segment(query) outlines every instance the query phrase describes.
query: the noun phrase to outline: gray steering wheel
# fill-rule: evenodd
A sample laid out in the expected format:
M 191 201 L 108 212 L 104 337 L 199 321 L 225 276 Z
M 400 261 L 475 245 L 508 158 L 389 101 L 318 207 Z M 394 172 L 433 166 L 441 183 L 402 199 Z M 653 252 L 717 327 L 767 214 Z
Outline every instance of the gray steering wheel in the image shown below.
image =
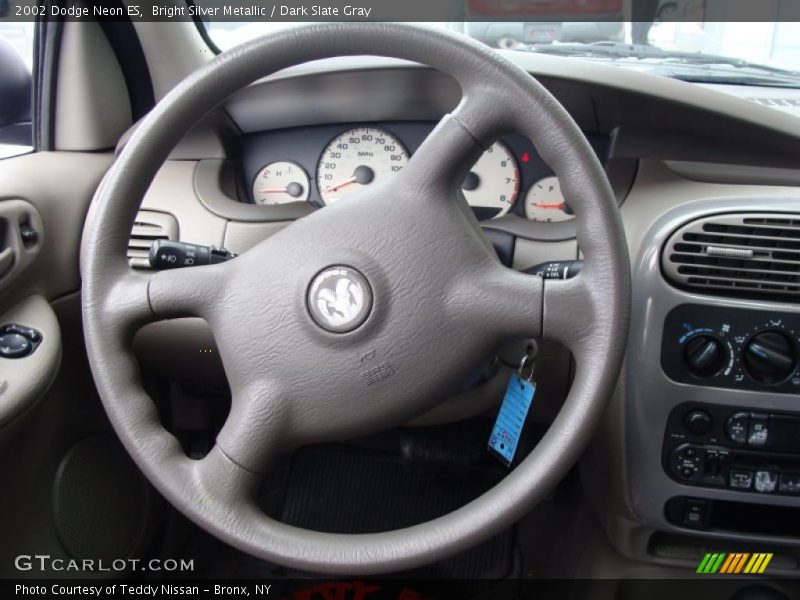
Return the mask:
M 150 112 L 111 168 L 94 198 L 84 257 L 83 306 L 85 337 L 94 378 L 113 427 L 138 466 L 167 500 L 205 530 L 244 552 L 287 566 L 316 572 L 366 574 L 406 570 L 474 546 L 518 520 L 562 478 L 585 446 L 614 387 L 623 358 L 629 315 L 629 261 L 618 209 L 604 171 L 583 134 L 562 106 L 534 79 L 490 49 L 455 35 L 399 24 L 319 24 L 263 37 L 224 53 L 183 81 Z M 171 149 L 204 114 L 256 79 L 304 61 L 347 55 L 389 56 L 426 64 L 455 77 L 464 92 L 459 106 L 442 119 L 400 173 L 352 198 L 300 219 L 229 263 L 154 273 L 132 271 L 125 260 L 129 233 L 142 198 Z M 423 524 L 393 531 L 353 535 L 322 533 L 293 527 L 266 517 L 256 504 L 256 486 L 278 456 L 300 446 L 378 432 L 401 424 L 432 409 L 492 355 L 500 343 L 511 338 L 547 338 L 564 343 L 576 361 L 575 379 L 562 409 L 538 446 L 494 488 L 456 511 Z M 459 187 L 470 166 L 500 135 L 514 130 L 526 135 L 557 174 L 576 217 L 578 241 L 586 259 L 580 275 L 568 281 L 547 281 L 502 267 L 463 198 Z M 202 460 L 191 460 L 161 424 L 156 408 L 141 386 L 139 368 L 130 348 L 133 333 L 146 322 L 184 316 L 202 316 L 213 330 L 232 393 L 231 411 L 212 451 Z M 350 304 L 340 305 L 330 284 L 345 274 Z M 325 288 L 335 307 L 318 303 Z

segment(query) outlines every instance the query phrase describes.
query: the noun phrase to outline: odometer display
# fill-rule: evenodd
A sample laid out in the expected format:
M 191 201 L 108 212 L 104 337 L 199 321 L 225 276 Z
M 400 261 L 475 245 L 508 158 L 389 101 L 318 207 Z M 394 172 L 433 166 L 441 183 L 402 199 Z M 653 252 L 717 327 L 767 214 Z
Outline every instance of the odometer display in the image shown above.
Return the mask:
M 393 135 L 382 129 L 374 127 L 364 127 L 349 130 L 334 138 L 323 151 L 317 169 L 317 183 L 320 195 L 326 205 L 334 203 L 357 191 L 361 188 L 382 180 L 401 170 L 408 161 L 408 154 L 402 143 Z

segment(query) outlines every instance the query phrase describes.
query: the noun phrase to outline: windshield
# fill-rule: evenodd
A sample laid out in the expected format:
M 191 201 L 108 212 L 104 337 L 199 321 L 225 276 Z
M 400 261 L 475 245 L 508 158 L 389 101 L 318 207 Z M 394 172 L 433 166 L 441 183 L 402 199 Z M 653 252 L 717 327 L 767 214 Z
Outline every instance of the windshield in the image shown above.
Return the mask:
M 687 81 L 731 84 L 800 87 L 800 22 L 704 22 L 701 14 L 691 15 L 686 12 L 701 3 L 685 3 L 661 0 L 651 21 L 624 22 L 611 20 L 593 22 L 585 21 L 507 21 L 507 15 L 497 20 L 418 24 L 453 30 L 495 48 L 567 56 L 579 59 L 596 60 Z M 298 23 L 262 22 L 205 22 L 211 40 L 222 51 L 267 32 L 299 25 Z M 469 6 L 481 6 L 480 0 L 474 0 Z M 688 21 L 687 17 L 698 17 L 697 21 Z M 674 20 L 679 10 L 681 20 Z

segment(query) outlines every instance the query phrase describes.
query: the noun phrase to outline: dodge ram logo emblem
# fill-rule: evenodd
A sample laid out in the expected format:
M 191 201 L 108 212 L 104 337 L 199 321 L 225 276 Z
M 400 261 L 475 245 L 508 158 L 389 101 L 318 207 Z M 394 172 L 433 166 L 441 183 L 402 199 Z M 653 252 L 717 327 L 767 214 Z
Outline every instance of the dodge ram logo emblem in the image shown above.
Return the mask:
M 372 293 L 366 278 L 353 268 L 342 266 L 332 266 L 315 275 L 308 292 L 307 305 L 312 317 L 317 324 L 326 330 L 339 333 L 352 331 L 365 321 L 372 307 Z

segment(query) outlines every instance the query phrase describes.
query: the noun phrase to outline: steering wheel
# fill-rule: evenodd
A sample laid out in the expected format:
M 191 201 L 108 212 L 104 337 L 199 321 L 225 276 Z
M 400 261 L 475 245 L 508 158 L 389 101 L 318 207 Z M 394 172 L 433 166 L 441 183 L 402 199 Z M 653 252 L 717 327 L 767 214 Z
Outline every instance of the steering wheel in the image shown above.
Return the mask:
M 400 571 L 440 559 L 483 541 L 518 520 L 566 474 L 590 438 L 618 377 L 626 343 L 630 298 L 629 265 L 623 229 L 612 190 L 594 152 L 569 114 L 536 80 L 488 48 L 455 35 L 401 24 L 339 24 L 312 25 L 259 38 L 222 54 L 179 84 L 146 117 L 109 171 L 93 200 L 83 265 L 83 313 L 86 344 L 95 381 L 111 423 L 138 466 L 167 500 L 202 528 L 240 550 L 276 563 L 310 571 L 356 575 Z M 442 119 L 405 166 L 389 180 L 295 222 L 228 263 L 151 273 L 131 270 L 125 257 L 130 231 L 142 198 L 170 151 L 203 115 L 255 79 L 302 62 L 347 55 L 389 56 L 424 63 L 456 78 L 463 92 L 460 104 Z M 449 396 L 507 339 L 548 338 L 568 346 L 577 365 L 574 381 L 562 409 L 537 447 L 495 487 L 455 512 L 400 530 L 356 535 L 324 533 L 293 527 L 267 517 L 256 505 L 257 484 L 281 455 L 303 445 L 380 432 L 421 415 Z M 549 281 L 502 267 L 463 198 L 459 187 L 472 164 L 500 135 L 514 130 L 526 135 L 559 177 L 576 217 L 578 241 L 586 259 L 578 277 L 564 281 Z M 232 393 L 231 410 L 211 452 L 201 460 L 188 459 L 175 438 L 162 427 L 155 405 L 143 389 L 131 342 L 134 331 L 150 321 L 187 316 L 204 317 L 214 333 Z

